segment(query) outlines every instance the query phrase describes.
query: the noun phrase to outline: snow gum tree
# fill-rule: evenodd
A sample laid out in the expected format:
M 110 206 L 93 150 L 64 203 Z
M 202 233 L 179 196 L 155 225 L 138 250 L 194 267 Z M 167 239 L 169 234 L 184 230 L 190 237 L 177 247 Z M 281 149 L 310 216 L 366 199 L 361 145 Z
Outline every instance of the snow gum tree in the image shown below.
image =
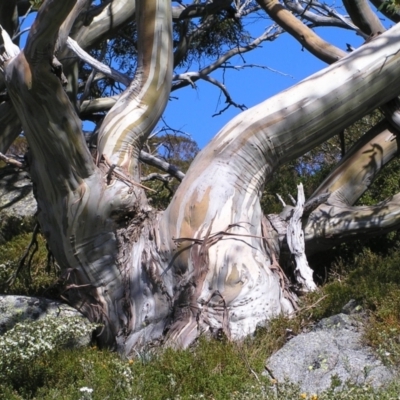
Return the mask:
M 272 316 L 296 310 L 297 294 L 317 288 L 305 255 L 321 251 L 356 235 L 373 235 L 397 229 L 400 221 L 399 194 L 373 207 L 353 206 L 384 166 L 397 155 L 399 119 L 397 97 L 400 92 L 400 28 L 396 25 L 386 32 L 366 0 L 343 1 L 349 15 L 342 15 L 322 3 L 305 1 L 249 0 L 176 3 L 166 0 L 47 0 L 33 3 L 38 11 L 23 50 L 18 47 L 18 18 L 31 10 L 29 1 L 0 1 L 1 46 L 0 101 L 0 150 L 2 158 L 13 141 L 23 132 L 29 142 L 28 167 L 34 185 L 41 229 L 62 271 L 65 284 L 64 298 L 92 320 L 104 324 L 98 340 L 128 356 L 137 348 L 156 342 L 185 347 L 202 334 L 224 334 L 233 341 L 251 333 Z M 186 175 L 142 149 L 162 115 L 172 92 L 202 79 L 221 88 L 229 105 L 236 106 L 225 86 L 211 75 L 234 55 L 251 51 L 263 42 L 277 39 L 285 30 L 315 56 L 331 65 L 291 88 L 243 112 L 231 120 L 195 158 Z M 296 207 L 288 207 L 279 215 L 263 215 L 259 200 L 265 185 L 277 167 L 308 152 L 380 106 L 386 118 L 363 135 L 311 197 L 306 202 L 300 186 Z M 147 189 L 141 181 L 140 162 L 147 162 L 182 181 L 165 212 L 153 209 L 147 199 Z M 310 27 L 329 26 L 357 31 L 367 42 L 349 54 L 318 37 Z M 256 13 L 274 22 L 258 39 L 243 34 L 246 17 Z M 102 62 L 107 52 L 120 50 L 126 43 L 131 43 L 128 66 L 119 70 Z M 183 65 L 206 50 L 211 64 L 195 72 L 173 72 L 176 66 Z M 289 248 L 296 262 L 291 283 L 280 265 L 280 249 Z M 93 120 L 97 126 L 91 135 L 82 131 L 82 120 Z M 397 20 L 396 7 L 386 8 L 387 17 Z M 129 70 L 136 65 L 133 77 Z

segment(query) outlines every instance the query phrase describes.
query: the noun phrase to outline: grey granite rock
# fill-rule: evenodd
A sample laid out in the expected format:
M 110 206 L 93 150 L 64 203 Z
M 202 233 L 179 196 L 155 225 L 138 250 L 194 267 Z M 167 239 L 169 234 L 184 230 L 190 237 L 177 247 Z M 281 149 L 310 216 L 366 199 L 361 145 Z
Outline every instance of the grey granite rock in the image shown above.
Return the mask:
M 16 323 L 34 321 L 48 317 L 54 318 L 67 317 L 77 317 L 82 318 L 82 325 L 90 322 L 77 310 L 65 304 L 56 301 L 38 297 L 17 296 L 9 295 L 0 295 L 0 335 L 13 328 Z M 88 345 L 91 341 L 91 335 L 84 336 L 77 341 L 73 343 L 69 343 L 69 346 L 74 347 L 80 347 Z
M 266 365 L 273 375 L 279 382 L 288 381 L 298 384 L 302 391 L 309 393 L 318 393 L 331 387 L 332 381 L 343 384 L 347 382 L 358 384 L 368 384 L 375 387 L 379 387 L 390 381 L 395 377 L 395 373 L 384 366 L 374 353 L 372 349 L 362 343 L 363 315 L 353 315 L 339 314 L 320 321 L 311 332 L 301 334 L 290 340 L 287 344 L 268 359 Z
M 9 240 L 14 236 L 20 233 L 25 232 L 32 231 L 35 223 L 35 216 L 37 205 L 33 195 L 32 184 L 27 173 L 11 167 L 0 168 L 0 245 Z

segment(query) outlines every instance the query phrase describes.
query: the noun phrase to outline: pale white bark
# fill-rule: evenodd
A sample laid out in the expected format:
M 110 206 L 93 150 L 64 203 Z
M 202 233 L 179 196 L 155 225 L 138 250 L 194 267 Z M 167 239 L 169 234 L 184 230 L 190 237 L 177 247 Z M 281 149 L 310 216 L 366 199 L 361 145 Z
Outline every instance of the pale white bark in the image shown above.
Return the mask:
M 284 294 L 279 283 L 279 274 L 273 269 L 272 257 L 268 255 L 260 224 L 262 217 L 259 199 L 266 177 L 278 165 L 295 158 L 318 145 L 367 113 L 400 93 L 400 27 L 396 26 L 390 30 L 331 66 L 301 82 L 295 86 L 242 113 L 227 124 L 202 152 L 197 156 L 164 215 L 161 226 L 162 235 L 174 253 L 173 268 L 177 286 L 190 306 L 189 310 L 176 309 L 176 320 L 170 331 L 171 340 L 182 340 L 186 345 L 198 331 L 222 329 L 231 337 L 240 337 L 254 330 L 256 326 L 277 313 L 293 311 L 293 307 Z M 220 240 L 207 246 L 206 259 L 199 260 L 200 245 L 190 241 L 197 239 L 206 240 L 207 233 L 226 232 L 228 227 L 232 235 L 222 234 Z M 176 245 L 172 238 L 191 238 Z M 190 287 L 190 281 L 196 277 L 196 288 Z
M 143 151 L 141 151 L 140 154 L 140 160 L 146 163 L 146 164 L 154 166 L 166 172 L 180 181 L 184 178 L 185 174 L 176 167 L 167 162 L 156 157 L 150 154 Z
M 134 80 L 121 96 L 105 118 L 99 132 L 98 146 L 99 156 L 105 155 L 111 162 L 127 171 L 137 181 L 141 180 L 138 165 L 139 154 L 142 146 L 163 113 L 168 100 L 171 88 L 173 61 L 172 25 L 171 6 L 170 2 L 166 0 L 155 0 L 145 5 L 138 2 L 137 19 L 138 31 L 142 38 L 139 42 L 138 53 L 138 66 Z
M 117 101 L 119 96 L 113 96 L 111 97 L 100 98 L 89 100 L 85 100 L 81 105 L 80 110 L 81 114 L 85 114 L 86 113 L 90 115 L 91 114 L 97 112 L 105 111 L 109 111 L 115 104 Z
M 230 338 L 241 338 L 274 315 L 293 312 L 294 306 L 276 257 L 277 242 L 272 229 L 266 228 L 259 200 L 267 175 L 283 162 L 294 158 L 321 143 L 369 111 L 400 93 L 400 27 L 396 27 L 336 64 L 234 118 L 197 157 L 164 215 L 155 214 L 146 204 L 143 193 L 131 177 L 137 178 L 134 163 L 138 162 L 141 145 L 162 113 L 169 96 L 172 73 L 172 43 L 170 2 L 166 0 L 138 0 L 138 17 L 139 71 L 136 78 L 110 112 L 102 127 L 99 150 L 103 160 L 96 166 L 86 148 L 78 119 L 57 77 L 51 73 L 49 67 L 59 27 L 77 1 L 48 0 L 30 34 L 25 52 L 6 63 L 7 86 L 33 151 L 32 176 L 37 188 L 42 226 L 51 248 L 64 269 L 69 300 L 93 319 L 102 320 L 106 326 L 101 337 L 104 343 L 117 346 L 122 353 L 129 354 L 133 348 L 161 338 L 167 333 L 167 339 L 176 345 L 187 346 L 201 333 L 222 331 Z M 390 209 L 392 224 L 400 214 L 393 207 L 398 197 L 378 208 L 358 210 L 360 219 L 381 228 L 380 217 Z M 127 22 L 127 6 L 132 7 L 133 1 L 114 0 L 107 9 L 118 6 L 121 20 Z M 353 227 L 353 208 L 340 222 Z M 337 216 L 339 205 L 332 205 L 328 211 Z M 104 33 L 104 21 L 113 22 L 104 15 L 99 24 Z M 302 279 L 312 287 L 310 276 Z
M 118 82 L 120 82 L 127 86 L 131 83 L 131 79 L 127 76 L 121 73 L 102 63 L 90 56 L 87 52 L 83 50 L 75 40 L 69 37 L 68 37 L 66 41 L 67 47 L 71 50 L 82 60 L 100 72 Z
M 100 14 L 94 17 L 89 26 L 83 27 L 72 36 L 79 44 L 84 49 L 91 47 L 95 43 L 103 38 L 105 34 L 116 30 L 135 17 L 136 2 L 131 0 L 113 0 L 110 4 L 106 6 Z
M 296 279 L 304 291 L 312 291 L 316 290 L 316 285 L 313 279 L 313 271 L 309 266 L 305 252 L 305 246 L 304 233 L 302 227 L 302 218 L 304 209 L 305 201 L 304 189 L 302 184 L 298 184 L 298 192 L 297 203 L 294 208 L 292 217 L 291 217 L 287 227 L 287 243 L 290 251 L 294 258 L 296 263 L 295 272 Z

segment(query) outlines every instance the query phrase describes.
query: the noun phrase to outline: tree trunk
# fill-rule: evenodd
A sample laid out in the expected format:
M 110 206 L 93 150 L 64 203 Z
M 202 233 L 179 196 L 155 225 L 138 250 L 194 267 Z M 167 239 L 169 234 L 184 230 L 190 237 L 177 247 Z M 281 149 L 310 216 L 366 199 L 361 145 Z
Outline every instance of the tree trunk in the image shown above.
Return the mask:
M 287 90 L 244 112 L 229 122 L 196 158 L 164 213 L 156 213 L 147 203 L 144 187 L 140 185 L 138 163 L 141 147 L 163 112 L 170 93 L 173 61 L 170 1 L 166 0 L 137 1 L 138 53 L 138 71 L 135 78 L 111 109 L 100 128 L 97 159 L 95 163 L 86 146 L 76 111 L 62 87 L 59 73 L 53 64 L 53 52 L 57 42 L 59 28 L 75 6 L 75 0 L 46 0 L 30 33 L 25 50 L 15 57 L 5 54 L 3 66 L 7 88 L 31 148 L 30 169 L 39 206 L 39 220 L 52 252 L 63 269 L 65 282 L 64 298 L 93 320 L 102 322 L 105 326 L 99 333 L 99 340 L 126 355 L 132 354 L 134 348 L 146 346 L 156 341 L 182 347 L 188 346 L 201 334 L 224 334 L 231 339 L 241 338 L 278 313 L 291 313 L 295 308 L 296 295 L 289 290 L 286 279 L 277 261 L 279 254 L 278 234 L 261 210 L 260 197 L 265 184 L 274 169 L 312 149 L 377 107 L 400 94 L 400 27 L 396 26 L 338 62 Z M 391 215 L 379 215 L 379 224 L 392 223 L 399 210 L 393 201 Z M 132 3 L 118 0 L 117 5 Z

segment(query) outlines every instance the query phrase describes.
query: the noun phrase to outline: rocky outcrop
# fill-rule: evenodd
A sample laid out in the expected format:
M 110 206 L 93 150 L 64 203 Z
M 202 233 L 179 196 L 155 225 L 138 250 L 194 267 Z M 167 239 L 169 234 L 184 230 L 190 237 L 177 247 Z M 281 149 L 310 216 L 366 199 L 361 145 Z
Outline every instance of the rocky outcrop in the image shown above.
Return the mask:
M 36 201 L 33 195 L 32 187 L 32 183 L 29 177 L 28 173 L 9 166 L 0 168 L 0 245 L 9 240 L 14 236 L 20 233 L 25 232 L 32 231 L 36 222 L 35 215 L 37 207 Z
M 24 322 L 35 321 L 46 318 L 67 318 L 78 317 L 82 319 L 82 324 L 89 324 L 89 321 L 77 310 L 67 305 L 60 302 L 43 298 L 22 296 L 0 295 L 0 335 L 13 328 L 17 323 Z M 75 347 L 87 346 L 91 341 L 91 335 L 86 335 L 88 336 L 80 337 L 75 343 L 69 343 L 70 346 Z
M 318 393 L 327 389 L 333 384 L 339 388 L 346 382 L 362 385 L 368 384 L 377 388 L 394 379 L 395 372 L 384 366 L 370 347 L 363 345 L 362 336 L 365 317 L 356 314 L 348 315 L 342 313 L 322 320 L 309 332 L 301 334 L 293 338 L 283 347 L 269 358 L 266 364 L 267 370 L 279 382 L 289 381 L 299 385 L 303 392 L 312 393 Z

